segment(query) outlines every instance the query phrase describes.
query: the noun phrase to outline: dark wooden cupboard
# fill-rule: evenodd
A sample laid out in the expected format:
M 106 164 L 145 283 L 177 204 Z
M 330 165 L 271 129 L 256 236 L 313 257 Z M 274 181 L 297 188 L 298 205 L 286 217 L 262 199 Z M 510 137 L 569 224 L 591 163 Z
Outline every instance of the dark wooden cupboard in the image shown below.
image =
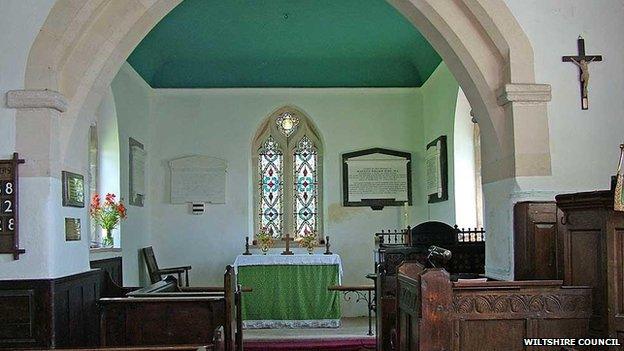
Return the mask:
M 514 206 L 514 232 L 515 280 L 552 280 L 561 279 L 563 274 L 561 246 L 557 228 L 557 207 L 555 202 L 520 202 Z

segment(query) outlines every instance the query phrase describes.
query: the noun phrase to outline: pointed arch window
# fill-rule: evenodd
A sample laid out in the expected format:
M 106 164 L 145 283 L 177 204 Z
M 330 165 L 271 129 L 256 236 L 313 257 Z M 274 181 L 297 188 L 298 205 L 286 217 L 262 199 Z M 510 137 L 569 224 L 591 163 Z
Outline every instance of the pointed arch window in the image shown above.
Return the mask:
M 322 238 L 322 222 L 321 218 L 322 200 L 322 147 L 318 132 L 307 116 L 301 111 L 291 107 L 284 107 L 271 114 L 262 124 L 255 136 L 252 150 L 255 173 L 254 177 L 256 188 L 254 195 L 254 234 L 264 227 L 278 240 L 288 233 L 293 239 L 308 232 L 313 233 Z
M 260 148 L 258 154 L 259 159 L 258 165 L 260 201 L 258 217 L 259 217 L 260 227 L 264 227 L 270 232 L 276 234 L 281 233 L 282 229 L 282 221 L 283 213 L 282 209 L 283 187 L 282 169 L 283 165 L 283 154 L 276 141 L 270 135 Z
M 294 160 L 293 164 L 294 186 L 293 194 L 294 226 L 294 230 L 295 236 L 300 236 L 307 232 L 316 233 L 317 229 L 318 201 L 317 157 L 317 152 L 316 148 L 310 139 L 305 134 L 298 143 L 293 155 Z

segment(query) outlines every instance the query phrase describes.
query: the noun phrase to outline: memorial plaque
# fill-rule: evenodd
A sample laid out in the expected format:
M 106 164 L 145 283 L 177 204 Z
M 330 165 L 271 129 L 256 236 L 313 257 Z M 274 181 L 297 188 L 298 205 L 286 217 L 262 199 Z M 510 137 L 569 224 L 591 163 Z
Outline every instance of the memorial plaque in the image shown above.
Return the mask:
M 18 213 L 18 188 L 18 165 L 24 163 L 24 160 L 19 159 L 18 154 L 14 153 L 13 158 L 6 160 L 0 160 L 0 253 L 12 253 L 15 260 L 19 259 L 19 255 L 26 251 L 19 248 Z
M 63 206 L 68 207 L 75 207 L 82 208 L 85 206 L 84 193 L 84 178 L 82 175 L 70 172 L 64 171 L 62 172 L 63 192 Z
M 192 203 L 225 204 L 227 161 L 213 157 L 203 156 L 191 156 L 177 159 L 170 161 L 171 177 L 171 203 L 175 204 Z
M 129 204 L 134 206 L 143 207 L 144 205 L 146 189 L 145 188 L 145 165 L 147 156 L 143 144 L 132 138 L 129 138 L 129 197 L 130 195 Z
M 411 204 L 411 154 L 405 152 L 376 148 L 349 153 L 343 155 L 343 206 L 362 206 L 380 209 L 386 206 L 402 206 L 406 203 Z
M 434 203 L 448 200 L 448 170 L 447 151 L 446 136 L 441 136 L 427 145 L 425 161 L 426 173 L 426 186 L 428 198 L 428 203 Z
M 65 237 L 66 241 L 81 241 L 81 220 L 78 218 L 65 218 Z

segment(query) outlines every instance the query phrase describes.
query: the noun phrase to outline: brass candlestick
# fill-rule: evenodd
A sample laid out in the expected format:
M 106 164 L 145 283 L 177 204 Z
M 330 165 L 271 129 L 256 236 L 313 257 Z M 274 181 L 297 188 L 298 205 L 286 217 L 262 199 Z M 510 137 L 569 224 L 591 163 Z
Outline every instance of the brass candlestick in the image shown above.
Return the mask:
M 325 242 L 326 250 L 324 254 L 325 255 L 331 255 L 332 253 L 329 249 L 331 245 L 330 244 L 329 240 L 329 236 L 326 236 L 325 238 Z
M 243 255 L 252 255 L 250 251 L 249 250 L 249 238 L 250 237 L 246 236 L 245 241 L 245 253 L 244 251 Z

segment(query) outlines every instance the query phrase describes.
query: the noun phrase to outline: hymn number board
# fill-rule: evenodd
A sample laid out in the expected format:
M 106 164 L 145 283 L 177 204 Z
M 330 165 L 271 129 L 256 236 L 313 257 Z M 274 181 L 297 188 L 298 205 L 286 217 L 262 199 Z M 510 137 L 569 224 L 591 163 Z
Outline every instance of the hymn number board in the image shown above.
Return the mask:
M 0 160 L 0 253 L 8 253 L 13 254 L 14 259 L 18 259 L 20 254 L 26 252 L 22 249 L 19 249 L 18 222 L 18 165 L 25 162 L 19 158 L 18 154 L 14 153 L 13 158 L 6 160 Z

